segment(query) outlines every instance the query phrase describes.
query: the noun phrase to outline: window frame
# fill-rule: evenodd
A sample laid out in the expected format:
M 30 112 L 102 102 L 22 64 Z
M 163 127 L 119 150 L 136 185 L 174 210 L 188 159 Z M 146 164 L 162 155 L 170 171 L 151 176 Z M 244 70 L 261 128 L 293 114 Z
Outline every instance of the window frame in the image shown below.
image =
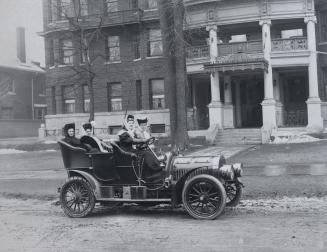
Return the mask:
M 106 38 L 106 48 L 105 46 L 106 54 L 106 62 L 110 63 L 121 62 L 120 44 L 120 36 L 116 35 L 108 35 Z M 115 42 L 119 41 L 118 42 L 116 45 L 111 45 L 110 42 L 110 38 L 113 38 L 116 37 L 119 39 Z M 114 55 L 116 54 L 112 52 L 118 52 L 118 57 L 116 58 L 112 58 L 111 60 L 112 55 Z M 115 51 L 116 50 L 118 51 Z
M 73 41 L 70 39 L 61 39 L 60 42 L 60 64 L 63 65 L 73 65 L 74 61 L 74 54 Z M 71 48 L 65 48 L 65 42 L 69 42 L 71 44 Z M 72 52 L 69 54 L 71 55 L 65 56 L 66 55 L 64 54 L 68 52 Z M 67 63 L 64 61 L 67 59 L 69 59 Z
M 123 109 L 123 105 L 122 88 L 122 83 L 120 82 L 111 82 L 107 83 L 107 88 L 108 106 L 108 111 L 111 112 L 122 111 Z M 113 88 L 111 88 L 115 85 L 120 85 L 120 95 L 113 95 L 112 93 Z M 120 101 L 120 109 L 114 109 L 113 104 L 114 99 L 116 101 Z
M 160 28 L 151 28 L 149 29 L 148 30 L 147 53 L 147 57 L 158 57 L 163 56 L 163 49 L 162 36 Z M 154 47 L 157 42 L 161 51 L 160 53 L 153 54 L 152 51 L 152 43 Z M 151 31 L 155 31 L 160 32 L 160 38 L 159 36 L 154 38 L 151 37 Z
M 158 110 L 165 109 L 166 107 L 165 87 L 165 83 L 164 78 L 157 78 L 153 79 L 150 79 L 149 82 L 149 93 L 150 103 L 149 101 L 150 106 L 150 110 Z M 158 81 L 158 80 L 162 81 L 163 87 L 163 93 L 161 94 L 154 94 L 153 91 L 153 81 Z M 160 103 L 162 104 L 161 107 L 157 106 L 155 106 L 153 105 L 157 103 L 154 102 L 154 99 L 159 99 L 163 102 Z
M 118 0 L 104 0 L 104 9 L 106 14 L 118 12 L 119 10 Z M 110 5 L 113 4 L 114 7 L 111 11 L 110 9 Z

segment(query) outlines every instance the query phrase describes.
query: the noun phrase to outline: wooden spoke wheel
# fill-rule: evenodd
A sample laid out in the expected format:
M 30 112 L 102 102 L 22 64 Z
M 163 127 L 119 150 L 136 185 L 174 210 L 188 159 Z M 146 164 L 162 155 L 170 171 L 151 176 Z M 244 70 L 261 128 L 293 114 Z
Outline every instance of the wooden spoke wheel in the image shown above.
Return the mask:
M 214 177 L 206 174 L 201 174 L 203 175 L 198 175 L 186 182 L 183 189 L 182 198 L 184 206 L 188 213 L 193 217 L 197 219 L 214 219 L 220 215 L 223 211 L 225 207 L 226 203 L 226 193 L 224 187 L 220 181 Z
M 226 202 L 226 206 L 230 207 L 234 207 L 238 205 L 240 201 L 243 191 L 243 189 L 241 185 L 236 183 L 228 183 L 225 185 L 226 197 L 227 195 Z
M 61 190 L 60 195 L 60 200 L 61 206 L 65 214 L 70 217 L 77 218 L 84 217 L 91 213 L 95 205 L 95 199 L 92 188 L 88 182 L 84 179 L 80 177 L 72 177 L 64 184 Z

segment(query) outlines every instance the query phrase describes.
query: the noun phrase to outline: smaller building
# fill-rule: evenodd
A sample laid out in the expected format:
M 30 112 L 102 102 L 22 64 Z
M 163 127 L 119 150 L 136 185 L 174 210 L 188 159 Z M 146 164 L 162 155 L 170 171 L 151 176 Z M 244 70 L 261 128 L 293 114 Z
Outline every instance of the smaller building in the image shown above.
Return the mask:
M 0 137 L 27 136 L 37 136 L 37 131 L 41 122 L 46 114 L 47 108 L 45 96 L 45 72 L 38 63 L 27 63 L 26 58 L 24 32 L 24 28 L 17 28 L 17 58 L 13 57 L 9 59 L 0 58 L 0 123 L 3 130 Z

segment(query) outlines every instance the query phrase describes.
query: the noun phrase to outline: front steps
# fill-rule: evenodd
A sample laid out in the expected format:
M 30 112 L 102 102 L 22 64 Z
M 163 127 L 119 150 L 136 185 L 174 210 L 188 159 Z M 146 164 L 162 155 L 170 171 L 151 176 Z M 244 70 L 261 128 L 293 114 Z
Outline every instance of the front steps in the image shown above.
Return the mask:
M 261 128 L 239 128 L 237 129 L 227 129 L 219 130 L 218 134 L 217 134 L 215 139 L 214 142 L 215 145 L 235 145 L 246 144 L 250 145 L 257 144 L 262 144 Z

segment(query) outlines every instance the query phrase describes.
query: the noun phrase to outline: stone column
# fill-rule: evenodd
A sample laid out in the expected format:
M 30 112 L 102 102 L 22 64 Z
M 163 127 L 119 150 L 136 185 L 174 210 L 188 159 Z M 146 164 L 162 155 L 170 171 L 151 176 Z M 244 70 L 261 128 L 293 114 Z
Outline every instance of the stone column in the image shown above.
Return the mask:
M 235 102 L 236 118 L 236 125 L 237 127 L 241 127 L 242 126 L 241 105 L 241 95 L 240 82 L 241 81 L 237 80 L 235 82 L 235 94 L 236 94 L 235 98 Z
M 307 29 L 308 49 L 310 53 L 309 60 L 308 72 L 309 76 L 309 97 L 307 101 L 308 119 L 307 131 L 312 132 L 319 132 L 323 130 L 323 120 L 321 114 L 321 101 L 319 97 L 318 86 L 317 62 L 316 47 L 316 38 L 315 25 L 317 21 L 315 16 L 310 16 L 303 19 L 307 25 Z
M 210 129 L 214 129 L 217 125 L 220 128 L 224 127 L 223 126 L 223 107 L 220 98 L 219 74 L 217 70 L 216 71 L 212 73 L 211 74 L 210 78 L 211 84 L 211 102 L 208 107 L 209 107 L 209 117 Z M 210 61 L 211 63 L 215 63 L 218 56 L 218 44 L 217 27 L 216 25 L 212 25 L 207 27 L 207 31 L 209 31 L 209 37 L 210 57 Z
M 234 112 L 234 107 L 232 103 L 232 91 L 231 76 L 227 75 L 225 75 L 224 78 L 224 99 L 225 97 L 224 110 L 223 118 L 224 120 L 224 128 L 234 128 L 234 115 L 233 110 Z
M 271 37 L 270 32 L 271 20 L 267 19 L 268 20 L 262 20 L 258 23 L 262 26 L 262 36 L 264 55 L 265 60 L 268 62 L 268 67 L 266 71 L 264 71 L 264 99 L 262 103 L 261 102 L 263 116 L 262 139 L 263 143 L 268 142 L 270 137 L 270 133 L 272 129 L 276 128 L 276 103 L 274 99 L 273 88 L 273 81 L 271 61 Z

